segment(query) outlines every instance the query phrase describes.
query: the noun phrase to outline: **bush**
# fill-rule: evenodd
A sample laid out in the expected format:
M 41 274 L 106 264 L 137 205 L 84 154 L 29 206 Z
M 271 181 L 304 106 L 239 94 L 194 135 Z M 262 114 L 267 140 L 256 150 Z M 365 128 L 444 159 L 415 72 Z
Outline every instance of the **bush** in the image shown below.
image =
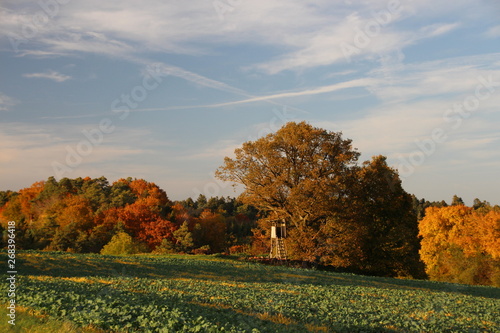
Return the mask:
M 160 245 L 155 248 L 153 252 L 155 254 L 169 254 L 176 253 L 175 246 L 175 244 L 171 241 L 168 239 L 163 239 Z
M 248 254 L 250 251 L 250 246 L 246 245 L 234 245 L 229 248 L 229 252 L 231 255 L 236 254 Z
M 212 253 L 211 249 L 209 245 L 204 245 L 198 248 L 193 250 L 192 253 L 195 254 L 203 254 L 205 255 L 210 254 Z
M 148 252 L 146 246 L 134 240 L 130 235 L 125 232 L 120 232 L 113 236 L 109 243 L 104 246 L 100 253 L 104 255 L 121 255 L 134 254 L 139 253 Z

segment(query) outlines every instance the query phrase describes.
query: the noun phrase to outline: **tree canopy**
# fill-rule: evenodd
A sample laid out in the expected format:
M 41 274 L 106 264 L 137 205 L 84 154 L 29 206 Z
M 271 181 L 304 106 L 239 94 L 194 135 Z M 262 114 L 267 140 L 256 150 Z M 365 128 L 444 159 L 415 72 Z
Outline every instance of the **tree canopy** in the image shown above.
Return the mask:
M 110 184 L 105 177 L 95 178 L 64 178 L 58 181 L 52 176 L 45 181 L 40 181 L 18 192 L 0 191 L 0 227 L 10 221 L 16 221 L 16 246 L 20 249 L 36 249 L 78 252 L 100 252 L 107 243 L 120 244 L 129 239 L 123 235 L 128 235 L 143 249 L 153 251 L 165 244 L 185 243 L 185 237 L 179 229 L 192 236 L 192 244 L 184 247 L 178 246 L 179 251 L 195 250 L 202 247 L 206 252 L 222 252 L 233 246 L 240 246 L 249 243 L 256 213 L 255 209 L 239 203 L 233 198 L 200 198 L 196 203 L 191 199 L 184 202 L 173 203 L 169 200 L 165 191 L 155 184 L 142 179 L 127 178 L 118 180 Z M 1 242 L 6 243 L 8 235 L 4 232 Z M 118 233 L 122 236 L 113 239 Z
M 216 171 L 216 176 L 222 180 L 242 184 L 245 190 L 239 199 L 266 212 L 267 216 L 261 225 L 263 235 L 269 227 L 269 221 L 283 219 L 287 222 L 289 230 L 288 247 L 293 258 L 315 261 L 342 266 L 356 267 L 384 273 L 395 273 L 410 274 L 418 262 L 417 221 L 412 209 L 411 196 L 402 189 L 397 171 L 387 166 L 385 157 L 379 156 L 361 165 L 357 163 L 360 154 L 352 145 L 352 140 L 342 138 L 342 133 L 328 131 L 303 122 L 290 122 L 277 131 L 255 141 L 245 142 L 241 148 L 236 149 L 234 158 L 225 157 L 223 165 Z M 402 267 L 395 267 L 392 263 L 397 256 Z
M 200 196 L 173 203 L 159 186 L 143 179 L 123 178 L 111 183 L 104 177 L 95 178 L 57 179 L 50 177 L 18 191 L 0 191 L 0 248 L 8 242 L 7 221 L 16 221 L 16 248 L 76 252 L 124 253 L 129 249 L 159 253 L 243 253 L 260 256 L 269 254 L 271 221 L 285 221 L 287 226 L 286 246 L 288 258 L 333 266 L 346 271 L 381 275 L 425 278 L 427 273 L 432 279 L 457 282 L 500 285 L 500 207 L 476 198 L 471 207 L 467 207 L 458 195 L 454 195 L 449 206 L 444 200 L 430 202 L 407 193 L 403 188 L 397 170 L 390 167 L 385 156 L 373 156 L 370 160 L 359 162 L 360 154 L 349 139 L 343 138 L 342 134 L 315 127 L 305 122 L 289 122 L 276 132 L 256 140 L 243 143 L 232 158 L 227 157 L 215 173 L 219 179 L 243 185 L 245 189 L 239 198 Z
M 441 281 L 447 281 L 459 283 L 495 285 L 500 288 L 500 209 L 488 205 L 477 209 L 458 204 L 447 207 L 429 207 L 426 211 L 426 216 L 419 222 L 419 228 L 422 239 L 422 247 L 420 253 L 422 259 L 426 265 L 426 270 L 430 278 Z

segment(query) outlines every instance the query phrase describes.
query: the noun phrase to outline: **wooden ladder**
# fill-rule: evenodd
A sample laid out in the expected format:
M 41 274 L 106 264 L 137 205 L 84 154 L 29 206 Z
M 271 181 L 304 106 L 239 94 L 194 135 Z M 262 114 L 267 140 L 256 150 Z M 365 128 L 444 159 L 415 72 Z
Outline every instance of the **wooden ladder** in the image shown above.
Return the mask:
M 284 240 L 283 238 L 279 238 L 278 240 L 277 238 L 277 259 L 284 260 L 288 259 L 287 258 L 286 250 Z

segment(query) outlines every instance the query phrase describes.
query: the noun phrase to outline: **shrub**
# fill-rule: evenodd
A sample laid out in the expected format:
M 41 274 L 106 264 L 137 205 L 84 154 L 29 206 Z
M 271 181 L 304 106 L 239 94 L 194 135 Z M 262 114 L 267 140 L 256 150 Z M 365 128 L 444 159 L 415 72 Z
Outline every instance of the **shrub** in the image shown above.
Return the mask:
M 247 245 L 234 245 L 229 248 L 229 253 L 232 254 L 248 254 L 250 251 L 250 247 Z
M 211 249 L 209 245 L 204 245 L 198 248 L 193 250 L 192 253 L 195 254 L 206 254 L 204 255 L 210 254 L 212 253 Z
M 167 239 L 163 239 L 160 245 L 156 247 L 154 251 L 152 252 L 155 254 L 171 254 L 176 252 L 175 247 L 175 245 L 171 240 Z
M 143 252 L 147 252 L 147 248 L 142 244 L 134 240 L 130 235 L 125 232 L 120 232 L 113 236 L 109 243 L 104 246 L 100 253 L 106 255 L 121 255 L 134 254 Z

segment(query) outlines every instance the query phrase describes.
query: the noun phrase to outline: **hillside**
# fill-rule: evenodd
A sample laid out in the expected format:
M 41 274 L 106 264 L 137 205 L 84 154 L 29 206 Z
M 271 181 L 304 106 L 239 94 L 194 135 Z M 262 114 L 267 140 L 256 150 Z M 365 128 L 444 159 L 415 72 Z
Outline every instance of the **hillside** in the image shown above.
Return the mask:
M 484 287 L 422 281 L 393 279 L 261 265 L 221 256 L 109 256 L 29 251 L 17 253 L 17 270 L 16 290 L 17 320 L 15 330 L 20 333 L 24 318 L 36 316 L 44 322 L 67 320 L 90 331 L 149 332 L 373 332 L 465 332 L 497 332 L 500 325 L 500 288 Z M 7 292 L 0 294 L 0 300 L 4 305 L 8 301 Z M 2 252 L 2 262 L 7 262 L 6 252 Z

